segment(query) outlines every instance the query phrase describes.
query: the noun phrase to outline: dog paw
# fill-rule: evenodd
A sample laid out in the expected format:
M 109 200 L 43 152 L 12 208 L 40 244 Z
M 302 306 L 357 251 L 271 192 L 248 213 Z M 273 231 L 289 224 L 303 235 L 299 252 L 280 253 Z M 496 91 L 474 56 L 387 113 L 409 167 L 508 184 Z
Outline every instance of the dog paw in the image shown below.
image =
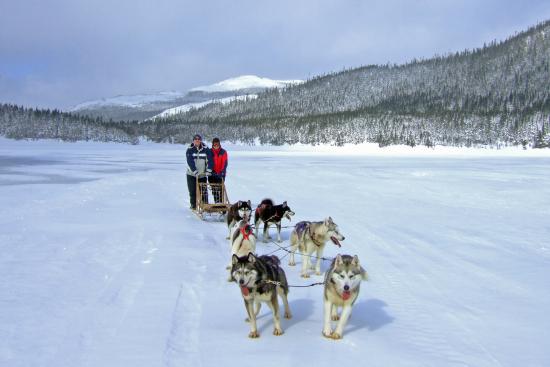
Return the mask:
M 229 240 L 231 238 L 228 236 L 227 235 L 226 240 Z
M 331 316 L 331 320 L 333 321 L 337 321 L 340 320 L 340 316 L 338 315 L 334 315 L 336 316 Z
M 290 319 L 292 318 L 292 314 L 289 312 L 285 312 L 284 317 L 286 319 Z
M 333 332 L 332 334 L 331 332 L 330 338 L 336 340 L 342 339 L 342 337 L 339 333 Z
M 323 274 L 319 271 L 316 271 L 315 274 L 319 276 Z
M 327 338 L 331 338 L 332 332 L 331 330 L 327 331 L 323 331 L 322 334 L 323 336 Z
M 282 329 L 275 329 L 274 328 L 273 335 L 278 336 L 283 335 L 283 333 L 284 333 Z
M 259 338 L 260 336 L 258 332 L 257 331 L 253 331 L 249 333 L 248 336 L 250 338 Z
M 289 262 L 288 265 L 290 266 L 294 266 L 297 264 L 294 262 Z
M 301 277 L 304 278 L 310 278 L 310 275 L 306 273 L 307 274 L 301 274 Z

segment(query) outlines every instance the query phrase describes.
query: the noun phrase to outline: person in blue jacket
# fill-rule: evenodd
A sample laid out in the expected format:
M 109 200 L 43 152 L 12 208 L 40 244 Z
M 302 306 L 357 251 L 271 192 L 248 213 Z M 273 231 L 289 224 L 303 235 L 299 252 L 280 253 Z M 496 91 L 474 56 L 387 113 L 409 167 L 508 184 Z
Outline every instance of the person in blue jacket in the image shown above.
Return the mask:
M 198 134 L 193 136 L 193 141 L 186 151 L 187 169 L 187 182 L 190 200 L 190 208 L 195 211 L 196 207 L 196 178 L 198 177 L 198 182 L 207 182 L 207 177 L 212 174 L 213 162 L 212 154 L 210 150 L 202 141 L 202 137 Z M 208 193 L 206 189 L 201 193 L 203 203 L 208 203 Z

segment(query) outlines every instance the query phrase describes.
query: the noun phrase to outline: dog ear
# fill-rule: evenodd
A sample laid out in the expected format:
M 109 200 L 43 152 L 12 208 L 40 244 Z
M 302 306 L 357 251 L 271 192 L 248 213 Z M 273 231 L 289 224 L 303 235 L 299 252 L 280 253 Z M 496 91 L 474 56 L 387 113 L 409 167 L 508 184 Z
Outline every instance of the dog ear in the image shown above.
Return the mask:
M 248 257 L 248 262 L 253 263 L 255 263 L 256 259 L 253 253 L 251 252 L 249 252 Z
M 286 208 L 287 206 L 287 201 L 284 201 L 282 205 L 283 208 Z
M 232 264 L 234 265 L 238 263 L 238 257 L 234 254 L 232 257 Z
M 337 254 L 335 260 L 335 264 L 338 266 L 343 265 L 343 261 L 341 255 L 339 254 Z
M 239 208 L 242 204 L 242 201 L 239 200 L 237 204 Z
M 366 280 L 365 281 L 369 280 L 369 277 L 367 271 L 365 270 L 361 267 L 361 274 L 362 280 Z
M 328 227 L 330 223 L 330 216 L 329 218 L 325 218 L 324 223 L 325 226 Z
M 354 255 L 354 256 L 351 263 L 354 267 L 359 268 L 362 280 L 368 280 L 368 274 L 364 268 L 360 265 L 359 259 L 357 255 Z
M 249 207 L 252 208 L 252 205 L 250 200 L 247 201 Z

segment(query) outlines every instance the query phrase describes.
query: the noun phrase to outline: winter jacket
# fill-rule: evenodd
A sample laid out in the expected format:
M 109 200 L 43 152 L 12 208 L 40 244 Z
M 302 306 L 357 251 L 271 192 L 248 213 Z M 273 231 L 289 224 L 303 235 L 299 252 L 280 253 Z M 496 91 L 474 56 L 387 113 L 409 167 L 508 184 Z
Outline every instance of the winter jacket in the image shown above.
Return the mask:
M 212 148 L 211 150 L 213 158 L 213 172 L 217 175 L 225 178 L 226 174 L 226 170 L 228 165 L 228 155 L 226 151 L 222 148 L 221 147 L 217 149 Z
M 186 152 L 187 168 L 187 175 L 194 176 L 197 174 L 212 173 L 213 163 L 212 154 L 209 148 L 202 142 L 198 149 L 192 142 Z

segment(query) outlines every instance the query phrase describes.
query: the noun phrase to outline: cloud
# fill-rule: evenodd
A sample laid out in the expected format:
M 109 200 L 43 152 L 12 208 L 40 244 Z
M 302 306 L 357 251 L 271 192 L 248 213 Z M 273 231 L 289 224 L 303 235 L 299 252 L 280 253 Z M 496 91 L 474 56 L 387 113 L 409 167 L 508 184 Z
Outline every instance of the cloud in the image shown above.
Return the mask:
M 550 2 L 535 0 L 526 3 L 520 0 L 455 1 L 355 0 L 316 0 L 264 2 L 255 0 L 234 1 L 142 0 L 49 0 L 19 0 L 3 3 L 0 15 L 0 70 L 1 80 L 0 101 L 15 101 L 27 105 L 66 107 L 86 100 L 117 95 L 166 90 L 184 91 L 198 85 L 203 85 L 244 74 L 283 79 L 300 79 L 349 67 L 371 64 L 406 62 L 413 58 L 420 58 L 479 46 L 496 38 L 502 39 L 535 23 L 550 18 Z

